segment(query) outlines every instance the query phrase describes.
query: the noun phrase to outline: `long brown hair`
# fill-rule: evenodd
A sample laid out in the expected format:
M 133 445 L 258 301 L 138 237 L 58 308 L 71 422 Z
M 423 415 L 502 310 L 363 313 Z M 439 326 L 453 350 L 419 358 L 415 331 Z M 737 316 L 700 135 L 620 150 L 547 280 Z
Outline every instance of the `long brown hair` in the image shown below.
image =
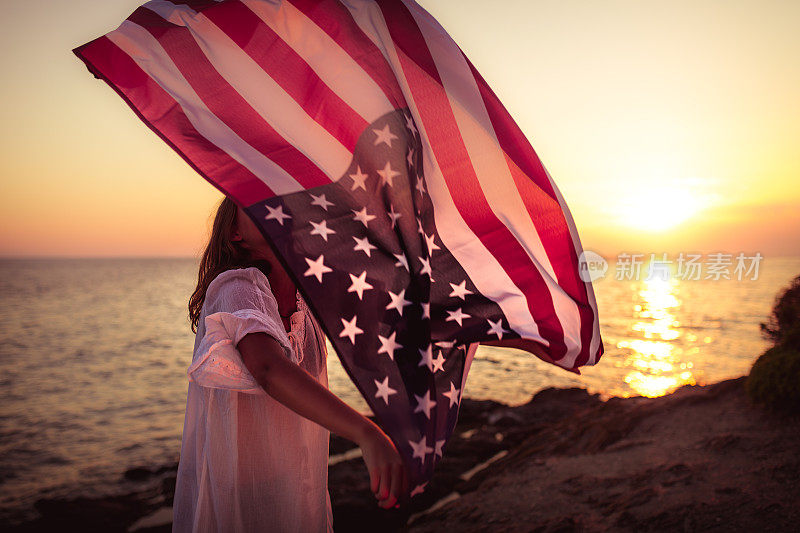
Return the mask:
M 271 269 L 269 262 L 253 259 L 249 251 L 231 238 L 236 222 L 238 209 L 236 203 L 226 195 L 220 203 L 217 209 L 209 241 L 203 253 L 200 261 L 197 285 L 189 301 L 188 308 L 192 332 L 196 333 L 202 308 L 208 287 L 217 276 L 227 270 L 255 266 L 267 275 Z

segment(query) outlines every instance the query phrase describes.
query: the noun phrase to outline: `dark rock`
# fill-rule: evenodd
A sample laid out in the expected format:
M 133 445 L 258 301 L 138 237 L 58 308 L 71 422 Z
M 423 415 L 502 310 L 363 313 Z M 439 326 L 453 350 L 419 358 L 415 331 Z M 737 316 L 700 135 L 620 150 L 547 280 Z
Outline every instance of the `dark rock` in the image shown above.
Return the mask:
M 126 470 L 124 474 L 124 478 L 133 481 L 140 481 L 148 478 L 152 476 L 154 472 L 148 468 L 144 467 L 134 467 Z
M 133 493 L 129 494 L 96 498 L 54 499 L 40 499 L 35 504 L 35 508 L 42 517 L 36 522 L 24 525 L 12 531 L 71 531 L 94 532 L 125 532 L 128 525 L 140 517 L 152 511 L 153 507 L 147 500 L 155 494 Z

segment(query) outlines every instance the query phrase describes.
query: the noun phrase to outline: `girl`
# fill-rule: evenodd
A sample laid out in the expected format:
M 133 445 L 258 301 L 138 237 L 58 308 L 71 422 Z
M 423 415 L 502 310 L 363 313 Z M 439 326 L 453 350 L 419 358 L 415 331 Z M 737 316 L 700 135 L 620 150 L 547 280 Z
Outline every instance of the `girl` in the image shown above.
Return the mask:
M 197 288 L 189 301 L 189 316 L 196 335 L 192 365 L 187 369 L 190 380 L 175 494 L 173 531 L 294 531 L 309 532 L 332 531 L 332 517 L 327 482 L 329 430 L 360 445 L 373 490 L 382 508 L 392 507 L 407 488 L 406 472 L 395 446 L 379 427 L 336 397 L 327 388 L 326 350 L 323 333 L 293 283 L 248 215 L 227 196 L 219 205 L 208 244 L 201 259 Z

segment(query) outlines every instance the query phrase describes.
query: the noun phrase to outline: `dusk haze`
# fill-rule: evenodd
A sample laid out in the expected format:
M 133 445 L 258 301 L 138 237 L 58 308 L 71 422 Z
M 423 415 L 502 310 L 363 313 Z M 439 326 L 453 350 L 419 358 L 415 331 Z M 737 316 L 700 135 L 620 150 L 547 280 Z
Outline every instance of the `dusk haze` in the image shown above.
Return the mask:
M 461 2 L 421 2 L 451 34 L 497 94 L 531 142 L 570 206 L 585 248 L 610 256 L 622 251 L 673 252 L 684 250 L 751 252 L 783 256 L 800 254 L 800 188 L 797 184 L 800 173 L 800 100 L 796 97 L 800 79 L 800 34 L 795 31 L 800 5 L 784 1 L 688 2 L 504 2 L 488 9 L 485 3 L 468 0 Z M 139 4 L 122 0 L 58 2 L 47 1 L 7 4 L 0 39 L 8 53 L 0 57 L 5 81 L 0 88 L 3 121 L 0 172 L 3 177 L 0 211 L 0 256 L 190 256 L 196 254 L 204 238 L 209 212 L 220 195 L 131 114 L 125 103 L 86 72 L 70 51 L 86 37 L 110 31 Z M 19 20 L 35 21 L 36 32 Z
M 15 533 L 58 531 L 165 533 L 201 531 L 268 532 L 663 532 L 798 531 L 800 505 L 800 2 L 787 0 L 563 0 L 74 0 L 5 2 L 0 21 L 0 393 L 0 530 Z

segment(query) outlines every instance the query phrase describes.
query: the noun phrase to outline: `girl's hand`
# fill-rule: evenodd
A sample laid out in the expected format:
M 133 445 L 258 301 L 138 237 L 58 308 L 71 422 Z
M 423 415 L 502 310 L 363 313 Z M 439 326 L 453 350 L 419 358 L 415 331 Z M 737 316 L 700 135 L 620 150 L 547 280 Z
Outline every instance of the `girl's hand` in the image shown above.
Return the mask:
M 408 481 L 406 469 L 399 453 L 390 438 L 375 424 L 371 423 L 363 438 L 358 443 L 362 451 L 363 458 L 370 477 L 370 487 L 376 498 L 380 507 L 387 509 L 396 505 L 400 497 L 407 491 Z

